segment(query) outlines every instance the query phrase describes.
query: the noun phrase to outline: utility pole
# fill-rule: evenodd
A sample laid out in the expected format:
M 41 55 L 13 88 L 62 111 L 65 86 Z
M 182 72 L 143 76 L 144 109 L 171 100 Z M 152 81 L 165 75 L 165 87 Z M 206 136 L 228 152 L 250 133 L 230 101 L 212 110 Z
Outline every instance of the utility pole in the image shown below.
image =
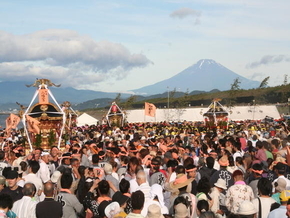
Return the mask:
M 167 101 L 168 99 L 167 103 L 167 107 L 169 110 L 169 87 L 167 85 L 167 91 L 168 97 Z
M 253 101 L 253 121 L 255 117 L 255 108 L 256 104 L 255 103 L 255 98 Z
M 168 93 L 167 100 L 167 112 L 168 110 L 167 115 L 167 121 L 169 121 L 169 86 L 167 86 L 167 95 Z

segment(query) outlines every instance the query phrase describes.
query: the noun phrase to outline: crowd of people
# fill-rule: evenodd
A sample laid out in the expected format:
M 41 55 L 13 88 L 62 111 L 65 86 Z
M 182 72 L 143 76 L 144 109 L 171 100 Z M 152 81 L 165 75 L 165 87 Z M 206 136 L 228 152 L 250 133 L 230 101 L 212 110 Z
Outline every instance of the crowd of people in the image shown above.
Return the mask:
M 62 149 L 54 146 L 48 149 L 36 147 L 31 151 L 26 151 L 20 131 L 13 130 L 10 137 L 5 137 L 5 130 L 0 132 L 2 149 L 0 151 L 0 217 L 22 218 L 55 218 L 59 217 L 70 218 L 84 217 L 89 218 L 131 218 L 136 217 L 145 218 L 211 218 L 215 217 L 246 218 L 277 218 L 290 217 L 290 157 L 290 137 L 287 124 L 280 122 L 257 122 L 253 121 L 233 122 L 228 125 L 226 130 L 218 128 L 207 129 L 203 122 L 185 122 L 128 123 L 121 127 L 102 125 L 83 126 L 73 128 L 70 138 Z

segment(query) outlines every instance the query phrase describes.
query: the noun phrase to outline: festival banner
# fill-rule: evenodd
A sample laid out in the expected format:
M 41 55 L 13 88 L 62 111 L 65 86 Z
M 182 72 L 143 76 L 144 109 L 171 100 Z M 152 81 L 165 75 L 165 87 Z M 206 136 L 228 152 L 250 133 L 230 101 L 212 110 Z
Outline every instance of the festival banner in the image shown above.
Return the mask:
M 39 104 L 47 104 L 49 103 L 48 90 L 49 89 L 39 89 Z
M 155 117 L 156 113 L 156 107 L 155 105 L 151 103 L 145 102 L 145 114 L 146 116 Z
M 14 114 L 10 114 L 10 115 L 6 120 L 6 129 L 7 135 L 11 135 L 10 134 L 11 129 L 16 129 L 16 128 L 20 121 L 20 117 Z
M 32 132 L 33 133 L 38 134 L 40 133 L 40 129 L 39 126 L 40 122 L 36 119 L 31 117 L 32 116 L 26 115 L 26 119 L 27 123 L 28 132 Z

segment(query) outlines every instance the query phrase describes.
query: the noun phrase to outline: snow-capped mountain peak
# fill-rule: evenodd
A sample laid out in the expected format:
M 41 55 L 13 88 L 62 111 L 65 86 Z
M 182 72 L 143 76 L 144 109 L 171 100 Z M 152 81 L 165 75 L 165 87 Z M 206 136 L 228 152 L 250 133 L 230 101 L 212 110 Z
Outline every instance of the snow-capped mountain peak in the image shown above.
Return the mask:
M 201 59 L 196 63 L 170 78 L 142 88 L 133 91 L 137 93 L 157 94 L 166 92 L 167 88 L 165 87 L 170 87 L 173 91 L 174 87 L 176 90 L 185 91 L 187 90 L 192 91 L 196 90 L 205 91 L 210 91 L 214 89 L 225 90 L 229 90 L 231 85 L 236 78 L 240 78 L 241 84 L 240 83 L 241 88 L 246 89 L 255 88 L 259 86 L 259 82 L 248 79 L 228 69 L 222 65 L 211 59 Z

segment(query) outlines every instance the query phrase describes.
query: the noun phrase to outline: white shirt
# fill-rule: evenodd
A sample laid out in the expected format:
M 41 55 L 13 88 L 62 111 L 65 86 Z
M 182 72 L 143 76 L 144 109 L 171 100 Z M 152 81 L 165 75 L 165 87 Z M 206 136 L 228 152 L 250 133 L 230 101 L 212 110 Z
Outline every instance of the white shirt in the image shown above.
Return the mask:
M 276 202 L 272 197 L 267 198 L 263 197 L 260 197 L 261 203 L 261 210 L 262 208 L 261 218 L 267 218 L 270 212 L 271 205 Z M 253 203 L 255 207 L 258 212 L 257 211 L 257 216 L 258 218 L 259 210 L 259 200 L 257 198 L 252 201 L 252 203 Z
M 42 181 L 44 183 L 48 182 L 50 179 L 50 173 L 48 165 L 42 160 L 39 160 L 40 168 L 38 172 L 37 171 L 37 175 Z
M 130 185 L 130 192 L 131 194 L 136 191 L 137 191 L 138 187 L 139 187 L 137 182 L 136 179 L 137 178 L 134 178 L 129 181 Z
M 43 201 L 45 197 L 44 193 L 42 192 L 40 196 L 38 196 L 38 192 L 39 190 L 43 190 L 43 185 L 42 181 L 37 175 L 33 173 L 29 173 L 29 174 L 23 177 L 23 178 L 25 181 L 25 183 L 33 183 L 35 185 L 36 189 L 36 191 L 35 196 L 38 201 Z
M 176 172 L 173 172 L 170 177 L 169 182 L 169 183 L 175 181 L 175 180 L 177 176 Z
M 194 165 L 197 166 L 198 166 L 199 158 L 200 157 L 195 156 L 193 157 Z
M 17 181 L 17 185 L 21 187 L 24 187 L 25 181 L 23 179 L 19 179 L 21 180 Z
M 12 210 L 17 216 L 17 217 L 22 218 L 36 218 L 36 214 L 35 210 L 37 202 L 32 199 L 31 197 L 27 196 L 23 196 L 21 199 L 16 201 L 13 205 Z
M 35 185 L 37 192 L 40 188 L 41 191 L 43 189 L 43 185 L 42 181 L 37 175 L 33 173 L 29 173 L 29 174 L 23 177 L 23 178 L 25 181 L 25 183 L 32 183 Z
M 149 200 L 150 200 L 150 194 L 151 188 L 148 183 L 144 182 L 146 183 L 143 183 L 138 187 L 136 191 L 139 190 L 143 192 L 144 193 L 145 201 L 145 202 Z
M 4 169 L 4 168 L 9 166 L 8 163 L 7 163 L 4 161 L 0 161 L 0 174 L 2 177 L 2 173 Z
M 233 154 L 233 158 L 235 162 L 236 161 L 236 157 L 243 157 L 244 153 L 244 151 L 237 151 Z
M 219 190 L 215 187 L 214 187 L 211 189 L 211 193 L 209 194 L 212 199 L 213 203 L 211 208 L 210 209 L 211 211 L 215 213 L 219 210 L 220 210 L 220 194 Z
M 220 170 L 220 165 L 216 159 L 214 163 L 213 169 L 216 169 L 217 171 Z
M 120 181 L 119 176 L 116 172 L 112 172 L 112 174 L 111 175 L 119 181 Z

